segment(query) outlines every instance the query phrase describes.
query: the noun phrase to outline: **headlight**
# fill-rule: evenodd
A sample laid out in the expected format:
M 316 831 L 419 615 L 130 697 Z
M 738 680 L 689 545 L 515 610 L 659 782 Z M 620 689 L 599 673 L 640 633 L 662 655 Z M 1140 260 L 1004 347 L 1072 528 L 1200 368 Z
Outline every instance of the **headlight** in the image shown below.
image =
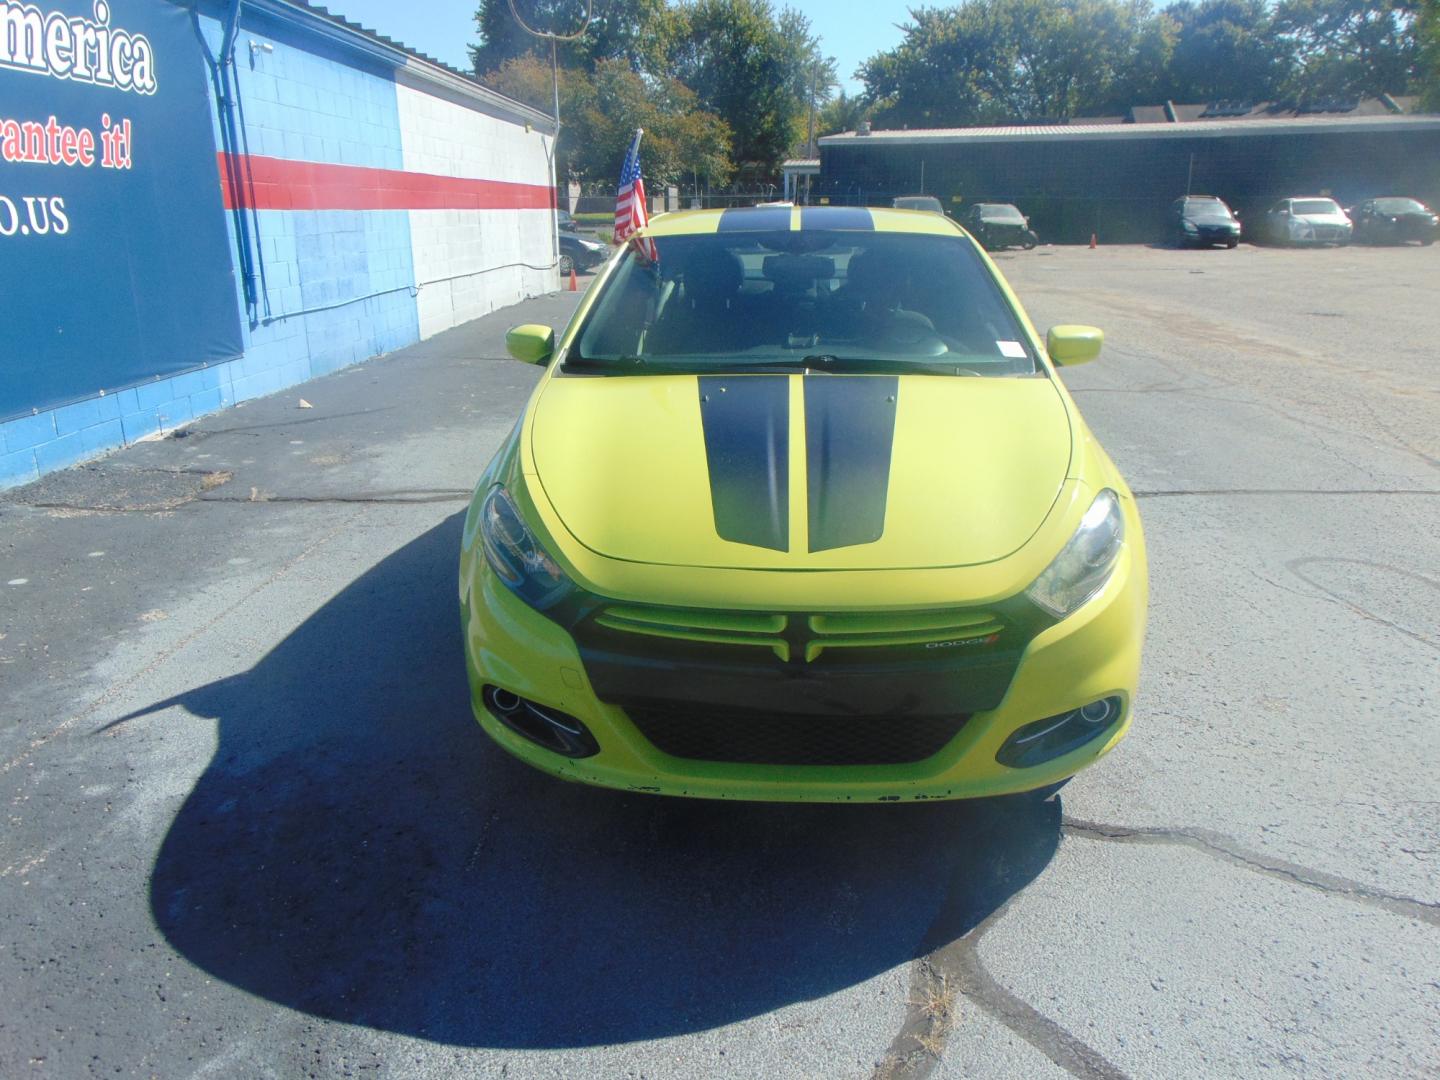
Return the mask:
M 1028 599 L 1059 619 L 1068 616 L 1101 590 L 1111 575 L 1124 544 L 1124 520 L 1118 497 L 1113 490 L 1105 489 L 1097 496 L 1070 540 L 1046 569 L 1026 591 Z
M 481 507 L 480 531 L 487 562 L 499 578 L 526 603 L 539 611 L 555 605 L 570 589 L 571 583 L 559 566 L 548 554 L 526 524 L 513 500 L 502 486 L 495 486 L 487 493 Z
M 1188 233 L 1198 233 L 1198 227 L 1192 222 L 1187 220 L 1182 223 L 1183 230 Z

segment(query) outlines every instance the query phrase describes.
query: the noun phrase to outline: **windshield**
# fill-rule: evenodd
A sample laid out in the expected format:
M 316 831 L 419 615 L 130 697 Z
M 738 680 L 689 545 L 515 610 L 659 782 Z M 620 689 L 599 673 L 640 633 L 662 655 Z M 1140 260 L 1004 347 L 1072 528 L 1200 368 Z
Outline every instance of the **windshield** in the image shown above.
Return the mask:
M 1377 211 L 1384 214 L 1395 215 L 1421 213 L 1427 213 L 1426 208 L 1416 200 L 1405 198 L 1383 198 L 1375 200 L 1374 205 Z
M 1184 219 L 1197 221 L 1215 220 L 1228 222 L 1232 220 L 1230 208 L 1221 200 L 1207 200 L 1202 202 L 1188 202 L 1184 205 L 1183 212 Z
M 565 367 L 588 372 L 639 374 L 726 371 L 801 370 L 844 372 L 909 372 L 943 375 L 1026 375 L 1041 371 L 1013 310 L 969 241 L 959 237 L 880 232 L 806 230 L 720 233 L 656 238 L 659 262 L 653 265 L 628 249 L 583 325 Z
M 1302 200 L 1294 200 L 1291 205 L 1292 213 L 1298 215 L 1335 215 L 1341 213 L 1339 206 L 1331 199 L 1304 199 Z
M 982 219 L 987 220 L 1023 223 L 1025 218 L 1015 206 L 1007 204 L 982 204 L 977 208 Z
M 942 205 L 937 198 L 929 196 L 918 196 L 916 197 L 899 197 L 894 200 L 894 207 L 898 209 L 918 210 L 938 212 L 943 212 Z

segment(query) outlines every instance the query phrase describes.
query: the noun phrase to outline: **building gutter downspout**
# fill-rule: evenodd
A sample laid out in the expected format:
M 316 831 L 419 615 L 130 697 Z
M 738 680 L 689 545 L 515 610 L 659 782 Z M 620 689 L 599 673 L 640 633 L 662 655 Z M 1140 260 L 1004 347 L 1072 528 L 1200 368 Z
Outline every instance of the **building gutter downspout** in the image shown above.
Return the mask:
M 243 185 L 240 174 L 241 153 L 235 116 L 236 92 L 233 71 L 235 49 L 243 0 L 228 0 L 229 4 L 224 21 L 224 31 L 218 55 L 212 54 L 200 28 L 198 6 L 191 7 L 192 23 L 205 55 L 216 98 L 221 144 L 225 162 L 224 174 L 221 178 L 230 191 L 235 236 L 247 317 L 254 324 L 258 306 L 253 253 L 248 229 L 245 222 L 245 203 Z

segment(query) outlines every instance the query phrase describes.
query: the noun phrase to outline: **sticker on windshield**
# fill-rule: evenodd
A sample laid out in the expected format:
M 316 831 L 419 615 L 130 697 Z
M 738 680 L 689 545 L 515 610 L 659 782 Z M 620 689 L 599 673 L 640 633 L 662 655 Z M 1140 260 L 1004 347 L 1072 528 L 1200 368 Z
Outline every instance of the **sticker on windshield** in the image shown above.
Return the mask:
M 1025 348 L 1020 342 L 1014 341 L 997 341 L 996 343 L 1002 355 L 1009 358 L 1025 358 L 1027 355 Z

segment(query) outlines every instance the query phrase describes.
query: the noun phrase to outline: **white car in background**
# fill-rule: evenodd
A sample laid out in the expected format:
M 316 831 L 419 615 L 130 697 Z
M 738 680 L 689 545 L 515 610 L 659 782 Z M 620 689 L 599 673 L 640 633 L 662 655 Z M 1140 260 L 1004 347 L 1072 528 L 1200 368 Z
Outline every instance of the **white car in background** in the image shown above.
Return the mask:
M 1282 199 L 1268 210 L 1263 220 L 1261 230 L 1264 237 L 1274 243 L 1295 245 L 1308 244 L 1349 244 L 1353 233 L 1353 223 L 1336 201 L 1330 197 L 1313 196 Z

